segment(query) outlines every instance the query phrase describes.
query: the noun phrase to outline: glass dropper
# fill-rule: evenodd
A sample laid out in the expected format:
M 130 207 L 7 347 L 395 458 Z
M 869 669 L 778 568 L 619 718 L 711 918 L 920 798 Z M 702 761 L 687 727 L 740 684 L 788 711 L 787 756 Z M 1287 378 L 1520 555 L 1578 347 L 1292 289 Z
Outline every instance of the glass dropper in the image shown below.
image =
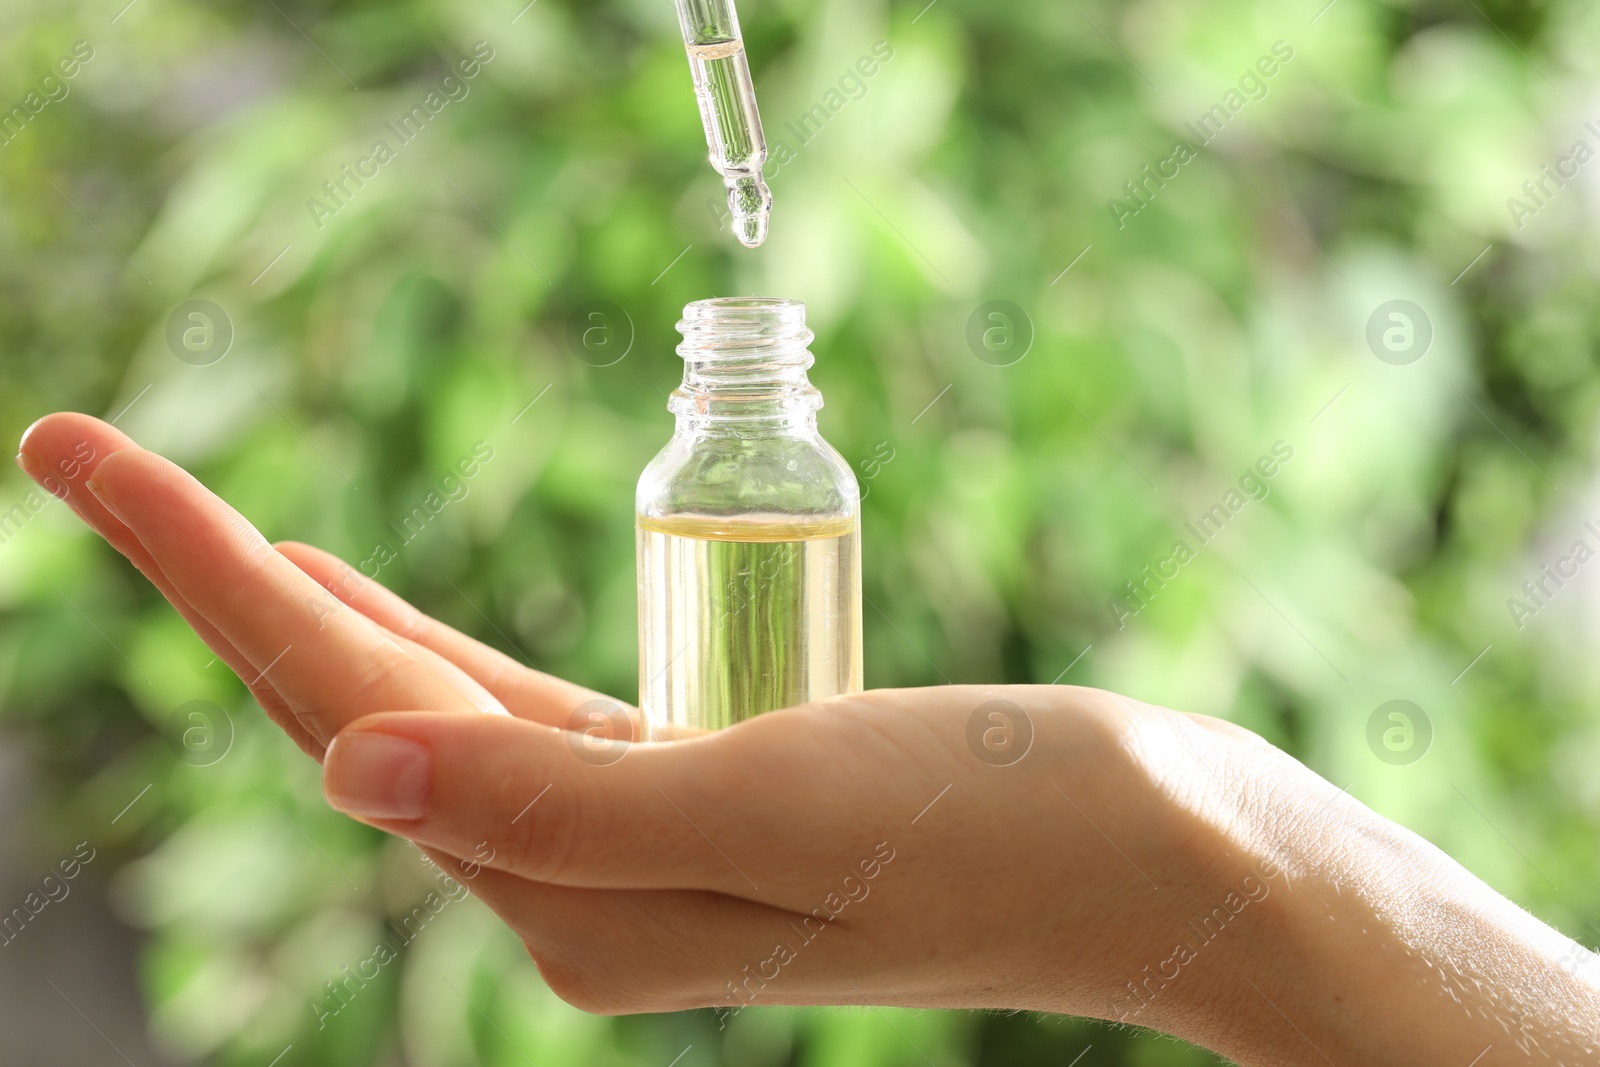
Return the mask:
M 753 84 L 733 0 L 675 0 L 705 132 L 711 165 L 724 178 L 735 235 L 745 247 L 756 248 L 766 239 L 772 198 L 761 172 L 767 152 Z

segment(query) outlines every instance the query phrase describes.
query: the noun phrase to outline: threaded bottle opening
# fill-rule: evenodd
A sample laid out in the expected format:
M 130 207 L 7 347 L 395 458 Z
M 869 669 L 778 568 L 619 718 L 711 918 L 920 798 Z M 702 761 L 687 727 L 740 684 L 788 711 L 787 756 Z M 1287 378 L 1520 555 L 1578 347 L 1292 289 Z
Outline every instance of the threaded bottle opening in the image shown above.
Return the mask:
M 770 297 L 719 297 L 688 303 L 678 327 L 683 339 L 676 352 L 686 361 L 682 383 L 669 400 L 668 409 L 699 424 L 762 421 L 814 426 L 814 414 L 823 401 L 805 374 L 814 361 L 808 347 L 815 334 L 805 326 L 805 308 L 802 302 Z
M 813 361 L 806 350 L 815 335 L 805 325 L 805 307 L 802 302 L 770 297 L 717 297 L 687 304 L 677 328 L 684 338 L 677 351 L 686 361 L 695 362 L 804 357 L 806 367 Z

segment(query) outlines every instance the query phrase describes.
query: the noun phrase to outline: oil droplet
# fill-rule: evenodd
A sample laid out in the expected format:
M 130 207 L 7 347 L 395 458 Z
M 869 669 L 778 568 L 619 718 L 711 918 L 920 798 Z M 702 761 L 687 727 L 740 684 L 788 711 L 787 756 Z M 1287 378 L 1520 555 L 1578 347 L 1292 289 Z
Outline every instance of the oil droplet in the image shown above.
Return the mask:
M 736 237 L 746 248 L 757 248 L 766 239 L 772 202 L 771 191 L 758 173 L 741 175 L 725 179 L 728 189 L 728 200 Z

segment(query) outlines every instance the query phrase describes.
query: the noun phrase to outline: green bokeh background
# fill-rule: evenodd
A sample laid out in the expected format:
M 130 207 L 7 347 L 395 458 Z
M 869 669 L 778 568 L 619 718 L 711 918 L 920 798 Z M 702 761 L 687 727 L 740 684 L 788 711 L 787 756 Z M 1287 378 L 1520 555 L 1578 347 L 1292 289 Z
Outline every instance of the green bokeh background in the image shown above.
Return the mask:
M 359 564 L 479 441 L 494 458 L 378 576 L 433 615 L 546 669 L 631 700 L 636 689 L 631 507 L 635 477 L 671 430 L 663 399 L 679 373 L 673 326 L 685 301 L 718 294 L 780 294 L 809 304 L 824 432 L 863 478 L 868 685 L 1070 681 L 1228 718 L 1259 732 L 1578 940 L 1600 938 L 1600 745 L 1594 576 L 1583 570 L 1519 628 L 1506 603 L 1600 520 L 1596 477 L 1596 163 L 1519 221 L 1506 202 L 1580 140 L 1599 149 L 1600 10 L 1586 0 L 1131 0 L 751 1 L 741 12 L 771 144 L 785 144 L 770 242 L 747 253 L 726 232 L 668 0 L 412 0 L 404 3 L 9 0 L 0 14 L 0 106 L 20 102 L 80 39 L 95 56 L 0 152 L 0 426 L 12 439 L 45 411 L 88 410 L 188 466 L 271 537 L 311 540 Z M 49 1025 L 29 1063 L 72 1062 L 67 1046 L 110 1052 L 84 1024 L 94 1018 L 142 1063 L 496 1065 L 864 1065 L 1068 1063 L 1178 1066 L 1216 1060 L 1173 1040 L 1083 1021 L 967 1013 L 759 1008 L 720 1030 L 712 1013 L 614 1019 L 584 1016 L 549 994 L 516 939 L 476 902 L 450 906 L 349 1008 L 318 1030 L 311 1002 L 433 884 L 408 848 L 326 809 L 315 771 L 132 568 L 14 473 L 0 481 L 0 701 L 17 800 L 3 860 L 20 896 L 83 839 L 98 850 L 76 891 L 1 954 L 11 1034 Z M 107 975 L 130 969 L 126 1026 L 61 1005 L 110 1003 L 21 953 L 96 914 L 102 900 L 139 939 L 92 938 Z M 453 101 L 319 227 L 307 205 L 482 40 L 494 55 Z M 1108 205 L 1280 40 L 1294 55 L 1139 213 L 1118 222 Z M 1107 606 L 1279 441 L 1293 458 L 1136 616 Z M 195 367 L 168 348 L 168 319 L 191 298 L 221 306 L 235 334 L 221 361 Z M 1368 718 L 1389 699 L 1412 700 L 1432 723 L 1427 754 L 1396 766 L 1368 748 Z M 1404 366 L 1378 360 L 1364 339 L 1375 308 L 1411 300 L 1432 324 L 1429 350 Z M 209 767 L 177 759 L 168 724 L 193 699 L 227 709 L 232 745 Z M 893 55 L 803 144 L 790 128 L 882 40 Z M 968 345 L 969 321 L 996 298 L 1025 311 L 1000 355 Z M 616 362 L 569 342 L 570 324 L 599 301 Z M 1040 827 L 1001 827 L 1025 849 Z

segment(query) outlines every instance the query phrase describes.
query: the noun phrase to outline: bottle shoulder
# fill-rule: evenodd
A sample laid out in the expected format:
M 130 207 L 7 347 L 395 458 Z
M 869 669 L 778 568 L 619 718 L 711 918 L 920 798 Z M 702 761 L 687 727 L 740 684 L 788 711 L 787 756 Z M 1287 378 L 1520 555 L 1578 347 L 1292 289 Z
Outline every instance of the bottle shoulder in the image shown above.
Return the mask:
M 792 514 L 813 517 L 856 517 L 859 506 L 859 488 L 850 466 L 819 434 L 699 435 L 678 432 L 650 462 L 640 477 L 636 494 L 636 514 L 654 518 L 676 515 Z

